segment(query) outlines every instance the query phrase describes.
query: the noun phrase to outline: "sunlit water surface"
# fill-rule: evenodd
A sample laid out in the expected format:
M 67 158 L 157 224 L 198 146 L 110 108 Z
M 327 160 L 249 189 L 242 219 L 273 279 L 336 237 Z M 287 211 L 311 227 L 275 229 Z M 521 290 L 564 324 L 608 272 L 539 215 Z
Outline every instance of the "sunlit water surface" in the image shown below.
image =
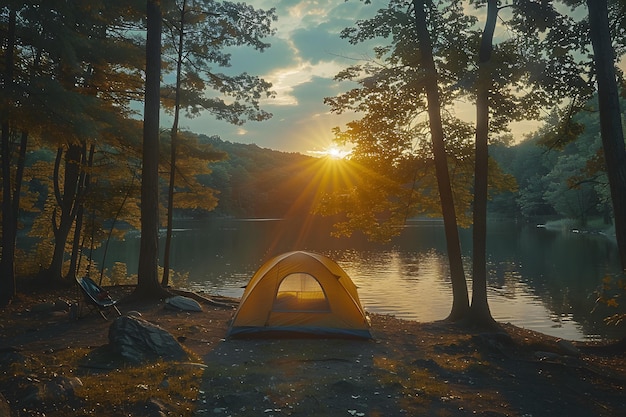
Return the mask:
M 425 322 L 444 319 L 450 311 L 452 296 L 442 225 L 436 222 L 417 222 L 389 245 L 375 245 L 360 239 L 329 239 L 327 229 L 323 233 L 315 227 L 302 232 L 302 227 L 276 220 L 256 221 L 214 221 L 185 223 L 174 233 L 171 268 L 189 275 L 184 285 L 189 289 L 206 291 L 211 294 L 239 297 L 249 279 L 263 261 L 274 255 L 291 250 L 311 250 L 330 256 L 348 273 L 358 287 L 361 302 L 367 311 L 394 315 L 400 318 Z M 526 225 L 496 224 L 490 226 L 488 239 L 489 301 L 492 314 L 496 320 L 572 340 L 620 337 L 625 329 L 607 328 L 602 322 L 607 313 L 602 307 L 592 314 L 598 289 L 603 277 L 618 270 L 615 244 L 603 236 L 576 236 L 560 231 L 550 231 Z M 126 262 L 130 272 L 136 269 L 139 239 L 130 237 L 126 241 L 112 243 L 105 263 Z M 461 239 L 471 292 L 471 231 L 461 230 Z

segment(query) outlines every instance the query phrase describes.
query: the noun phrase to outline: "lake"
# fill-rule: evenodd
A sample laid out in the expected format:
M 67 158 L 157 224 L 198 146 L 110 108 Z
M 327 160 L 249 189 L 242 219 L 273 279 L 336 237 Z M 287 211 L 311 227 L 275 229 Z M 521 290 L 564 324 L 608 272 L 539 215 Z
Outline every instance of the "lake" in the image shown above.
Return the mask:
M 330 256 L 349 274 L 358 287 L 361 301 L 367 311 L 394 315 L 400 318 L 427 322 L 446 318 L 451 306 L 451 289 L 445 247 L 443 224 L 439 221 L 415 221 L 405 227 L 399 237 L 385 245 L 371 243 L 359 236 L 341 239 L 328 237 L 328 227 L 315 223 L 273 219 L 237 220 L 178 221 L 173 236 L 171 268 L 189 275 L 184 285 L 187 289 L 202 290 L 211 294 L 239 297 L 249 279 L 262 263 L 270 257 L 291 250 L 310 250 Z M 496 320 L 572 340 L 623 337 L 625 329 L 604 326 L 603 319 L 609 312 L 604 307 L 593 313 L 597 291 L 606 275 L 619 272 L 619 262 L 615 243 L 604 236 L 550 230 L 530 225 L 498 222 L 488 225 L 488 283 L 490 308 Z M 105 265 L 122 262 L 127 263 L 129 273 L 136 273 L 139 244 L 137 235 L 110 244 Z M 461 229 L 461 242 L 469 283 L 471 276 L 471 230 Z M 94 260 L 101 262 L 102 249 L 94 252 Z

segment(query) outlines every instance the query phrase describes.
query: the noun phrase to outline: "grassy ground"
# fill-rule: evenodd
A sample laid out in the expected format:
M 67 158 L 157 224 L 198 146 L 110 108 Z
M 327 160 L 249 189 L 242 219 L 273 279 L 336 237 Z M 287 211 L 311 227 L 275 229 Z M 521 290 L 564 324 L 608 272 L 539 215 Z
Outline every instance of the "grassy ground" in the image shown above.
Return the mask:
M 107 335 L 110 323 L 95 314 L 73 321 L 64 313 L 53 314 L 42 306 L 50 305 L 58 297 L 72 299 L 74 292 L 24 297 L 0 313 L 0 392 L 10 404 L 12 416 L 153 416 L 157 415 L 196 416 L 499 416 L 531 417 L 564 415 L 574 417 L 626 415 L 626 353 L 616 347 L 577 343 L 580 356 L 567 355 L 558 339 L 504 324 L 500 333 L 479 333 L 443 322 L 423 323 L 400 320 L 389 316 L 375 315 L 371 317 L 374 340 L 314 339 L 277 339 L 225 340 L 227 325 L 234 309 L 205 304 L 202 313 L 187 313 L 168 310 L 160 303 L 121 305 L 122 312 L 137 310 L 148 320 L 166 329 L 180 341 L 190 354 L 190 360 L 183 363 L 159 362 L 135 366 L 127 365 L 109 351 Z M 53 381 L 61 376 L 80 379 L 82 384 L 61 400 L 24 401 L 24 388 Z

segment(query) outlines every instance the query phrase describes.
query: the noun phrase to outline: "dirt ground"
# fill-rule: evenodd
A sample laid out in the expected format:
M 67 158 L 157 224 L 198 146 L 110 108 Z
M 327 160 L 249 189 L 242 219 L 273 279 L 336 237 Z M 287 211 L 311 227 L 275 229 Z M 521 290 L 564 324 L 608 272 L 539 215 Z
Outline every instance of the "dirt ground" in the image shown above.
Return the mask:
M 167 310 L 162 303 L 120 305 L 122 312 L 139 311 L 145 319 L 166 329 L 192 353 L 203 368 L 185 415 L 204 416 L 502 416 L 526 417 L 555 416 L 581 417 L 626 415 L 626 355 L 624 349 L 609 345 L 570 343 L 506 324 L 496 333 L 475 332 L 446 322 L 422 323 L 381 315 L 371 315 L 373 340 L 323 339 L 224 339 L 237 300 L 219 298 L 221 305 L 203 304 L 203 312 L 192 313 Z M 63 313 L 52 314 L 39 311 L 51 299 L 32 297 L 15 303 L 0 312 L 0 355 L 12 352 L 42 362 L 68 351 L 88 352 L 107 345 L 109 322 L 95 314 L 76 320 Z M 3 376 L 0 391 L 11 407 L 11 417 L 55 415 L 53 410 L 26 408 L 19 401 L 15 386 L 11 381 L 11 369 L 0 361 Z M 94 406 L 92 411 L 75 415 L 141 415 L 136 412 L 99 410 Z M 131 385 L 149 390 L 156 381 L 131 381 Z M 78 370 L 60 366 L 58 372 L 78 374 Z M 129 389 L 127 403 L 136 401 Z M 162 415 L 179 415 L 174 411 L 162 411 Z M 579 356 L 572 352 L 572 345 L 580 351 Z

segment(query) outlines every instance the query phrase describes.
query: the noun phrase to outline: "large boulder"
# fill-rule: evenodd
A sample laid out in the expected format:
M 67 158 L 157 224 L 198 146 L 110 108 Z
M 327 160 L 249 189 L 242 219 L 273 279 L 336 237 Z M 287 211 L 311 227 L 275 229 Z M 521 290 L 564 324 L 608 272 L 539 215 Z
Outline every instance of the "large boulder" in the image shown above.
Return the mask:
M 165 299 L 165 306 L 168 308 L 178 310 L 186 311 L 203 312 L 202 308 L 199 303 L 195 300 L 188 297 L 180 296 L 176 296 Z
M 189 360 L 188 355 L 178 341 L 168 332 L 162 328 L 139 317 L 133 316 L 123 316 L 115 319 L 109 329 L 109 345 L 114 352 L 118 353 L 128 361 L 134 363 L 142 363 L 147 361 L 160 359 L 168 361 L 176 361 Z

